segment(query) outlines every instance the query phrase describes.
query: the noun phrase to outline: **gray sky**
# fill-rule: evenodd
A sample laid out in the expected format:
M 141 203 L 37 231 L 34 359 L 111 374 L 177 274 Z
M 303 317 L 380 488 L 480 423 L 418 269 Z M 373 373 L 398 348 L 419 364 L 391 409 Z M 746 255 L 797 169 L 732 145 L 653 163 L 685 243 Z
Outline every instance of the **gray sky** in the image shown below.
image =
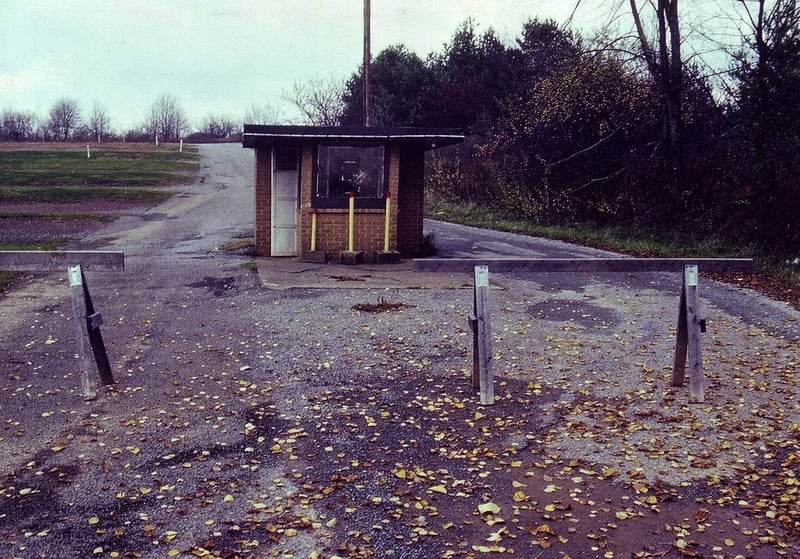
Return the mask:
M 229 116 L 239 120 L 251 104 L 273 106 L 289 119 L 294 114 L 279 98 L 296 81 L 333 76 L 345 78 L 357 69 L 362 59 L 363 0 L 0 0 L 0 109 L 31 110 L 44 117 L 55 99 L 66 96 L 78 99 L 86 116 L 95 101 L 105 106 L 112 118 L 112 127 L 121 132 L 142 123 L 151 104 L 163 93 L 177 98 L 194 127 L 208 114 Z M 388 46 L 401 43 L 422 57 L 433 51 L 439 52 L 461 23 L 472 16 L 481 32 L 491 27 L 508 42 L 516 38 L 528 18 L 567 20 L 575 0 L 372 0 L 372 56 Z M 595 26 L 584 14 L 578 25 Z

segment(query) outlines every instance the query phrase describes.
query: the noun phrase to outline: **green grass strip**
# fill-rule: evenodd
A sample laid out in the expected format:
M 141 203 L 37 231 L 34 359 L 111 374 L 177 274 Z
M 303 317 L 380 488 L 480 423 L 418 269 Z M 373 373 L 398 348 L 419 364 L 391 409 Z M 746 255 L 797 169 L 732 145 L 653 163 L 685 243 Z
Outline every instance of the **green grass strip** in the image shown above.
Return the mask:
M 126 150 L 105 150 L 93 150 L 91 158 L 87 158 L 85 151 L 60 150 L 48 151 L 0 151 L 0 187 L 17 186 L 46 186 L 50 185 L 77 186 L 167 186 L 184 183 L 191 180 L 198 167 L 199 156 L 195 153 L 172 151 L 159 152 Z
M 93 199 L 101 199 L 141 204 L 156 204 L 164 201 L 172 195 L 170 191 L 137 188 L 97 187 L 77 187 L 61 186 L 35 187 L 16 187 L 0 188 L 0 204 L 5 203 L 69 203 L 82 202 Z

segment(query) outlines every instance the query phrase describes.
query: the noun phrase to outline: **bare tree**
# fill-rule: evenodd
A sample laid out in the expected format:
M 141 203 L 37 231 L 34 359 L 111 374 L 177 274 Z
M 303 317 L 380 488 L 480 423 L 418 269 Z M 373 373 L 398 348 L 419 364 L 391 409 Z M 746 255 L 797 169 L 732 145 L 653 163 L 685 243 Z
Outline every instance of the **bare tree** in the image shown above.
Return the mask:
M 49 128 L 54 137 L 65 141 L 69 139 L 72 132 L 77 128 L 80 123 L 80 115 L 79 102 L 75 98 L 63 97 L 55 102 L 51 108 L 49 114 Z
M 239 124 L 232 118 L 227 116 L 208 115 L 200 126 L 199 131 L 215 138 L 225 138 L 230 136 L 237 132 L 239 128 Z
M 685 165 L 683 149 L 684 135 L 682 120 L 683 71 L 683 64 L 681 56 L 681 41 L 678 6 L 678 0 L 659 0 L 646 2 L 654 11 L 657 37 L 654 42 L 648 37 L 642 22 L 641 12 L 636 0 L 629 0 L 632 15 L 641 47 L 642 54 L 650 74 L 659 92 L 662 101 L 667 152 L 672 174 L 672 193 L 675 201 L 685 192 Z
M 5 110 L 3 114 L 0 123 L 0 139 L 6 141 L 14 141 L 18 142 L 27 141 L 35 139 L 37 120 L 35 113 L 9 110 Z
M 188 121 L 176 98 L 168 94 L 163 94 L 154 102 L 146 119 L 145 128 L 148 134 L 151 138 L 156 136 L 166 141 L 175 141 L 181 138 L 189 128 Z
M 279 124 L 284 120 L 279 110 L 269 105 L 256 105 L 255 103 L 251 103 L 245 112 L 244 121 L 249 124 Z
M 340 124 L 342 115 L 344 110 L 343 95 L 345 91 L 345 81 L 332 76 L 325 78 L 317 78 L 304 82 L 295 82 L 291 92 L 283 94 L 284 99 L 292 103 L 300 110 L 304 121 L 308 124 L 320 126 Z
M 95 138 L 98 143 L 100 143 L 103 136 L 107 136 L 110 132 L 110 119 L 106 107 L 95 101 L 93 105 L 88 125 L 92 137 Z

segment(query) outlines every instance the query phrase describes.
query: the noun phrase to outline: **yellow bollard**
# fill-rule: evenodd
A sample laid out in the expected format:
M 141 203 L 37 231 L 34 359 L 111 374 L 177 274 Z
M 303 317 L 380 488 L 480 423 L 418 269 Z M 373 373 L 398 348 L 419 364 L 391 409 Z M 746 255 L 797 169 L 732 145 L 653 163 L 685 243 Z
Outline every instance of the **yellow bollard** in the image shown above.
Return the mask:
M 315 252 L 316 248 L 316 241 L 317 219 L 317 209 L 315 208 L 311 210 L 311 241 L 310 250 Z
M 354 216 L 355 196 L 355 192 L 351 191 L 349 194 L 349 212 L 348 235 L 348 250 L 353 253 L 354 250 Z
M 386 198 L 385 217 L 384 240 L 384 252 L 389 252 L 390 248 L 390 229 L 391 215 L 390 211 L 391 207 L 391 194 L 387 190 Z

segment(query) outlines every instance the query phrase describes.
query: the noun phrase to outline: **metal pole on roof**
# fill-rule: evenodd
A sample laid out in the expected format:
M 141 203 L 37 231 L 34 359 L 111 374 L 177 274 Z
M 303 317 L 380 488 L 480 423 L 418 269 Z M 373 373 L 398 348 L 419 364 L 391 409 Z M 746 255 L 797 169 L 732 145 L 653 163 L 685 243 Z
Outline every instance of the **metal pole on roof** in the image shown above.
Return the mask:
M 370 89 L 370 66 L 371 60 L 370 37 L 370 0 L 364 0 L 364 36 L 363 59 L 363 75 L 364 119 L 364 126 L 367 127 L 371 126 Z

